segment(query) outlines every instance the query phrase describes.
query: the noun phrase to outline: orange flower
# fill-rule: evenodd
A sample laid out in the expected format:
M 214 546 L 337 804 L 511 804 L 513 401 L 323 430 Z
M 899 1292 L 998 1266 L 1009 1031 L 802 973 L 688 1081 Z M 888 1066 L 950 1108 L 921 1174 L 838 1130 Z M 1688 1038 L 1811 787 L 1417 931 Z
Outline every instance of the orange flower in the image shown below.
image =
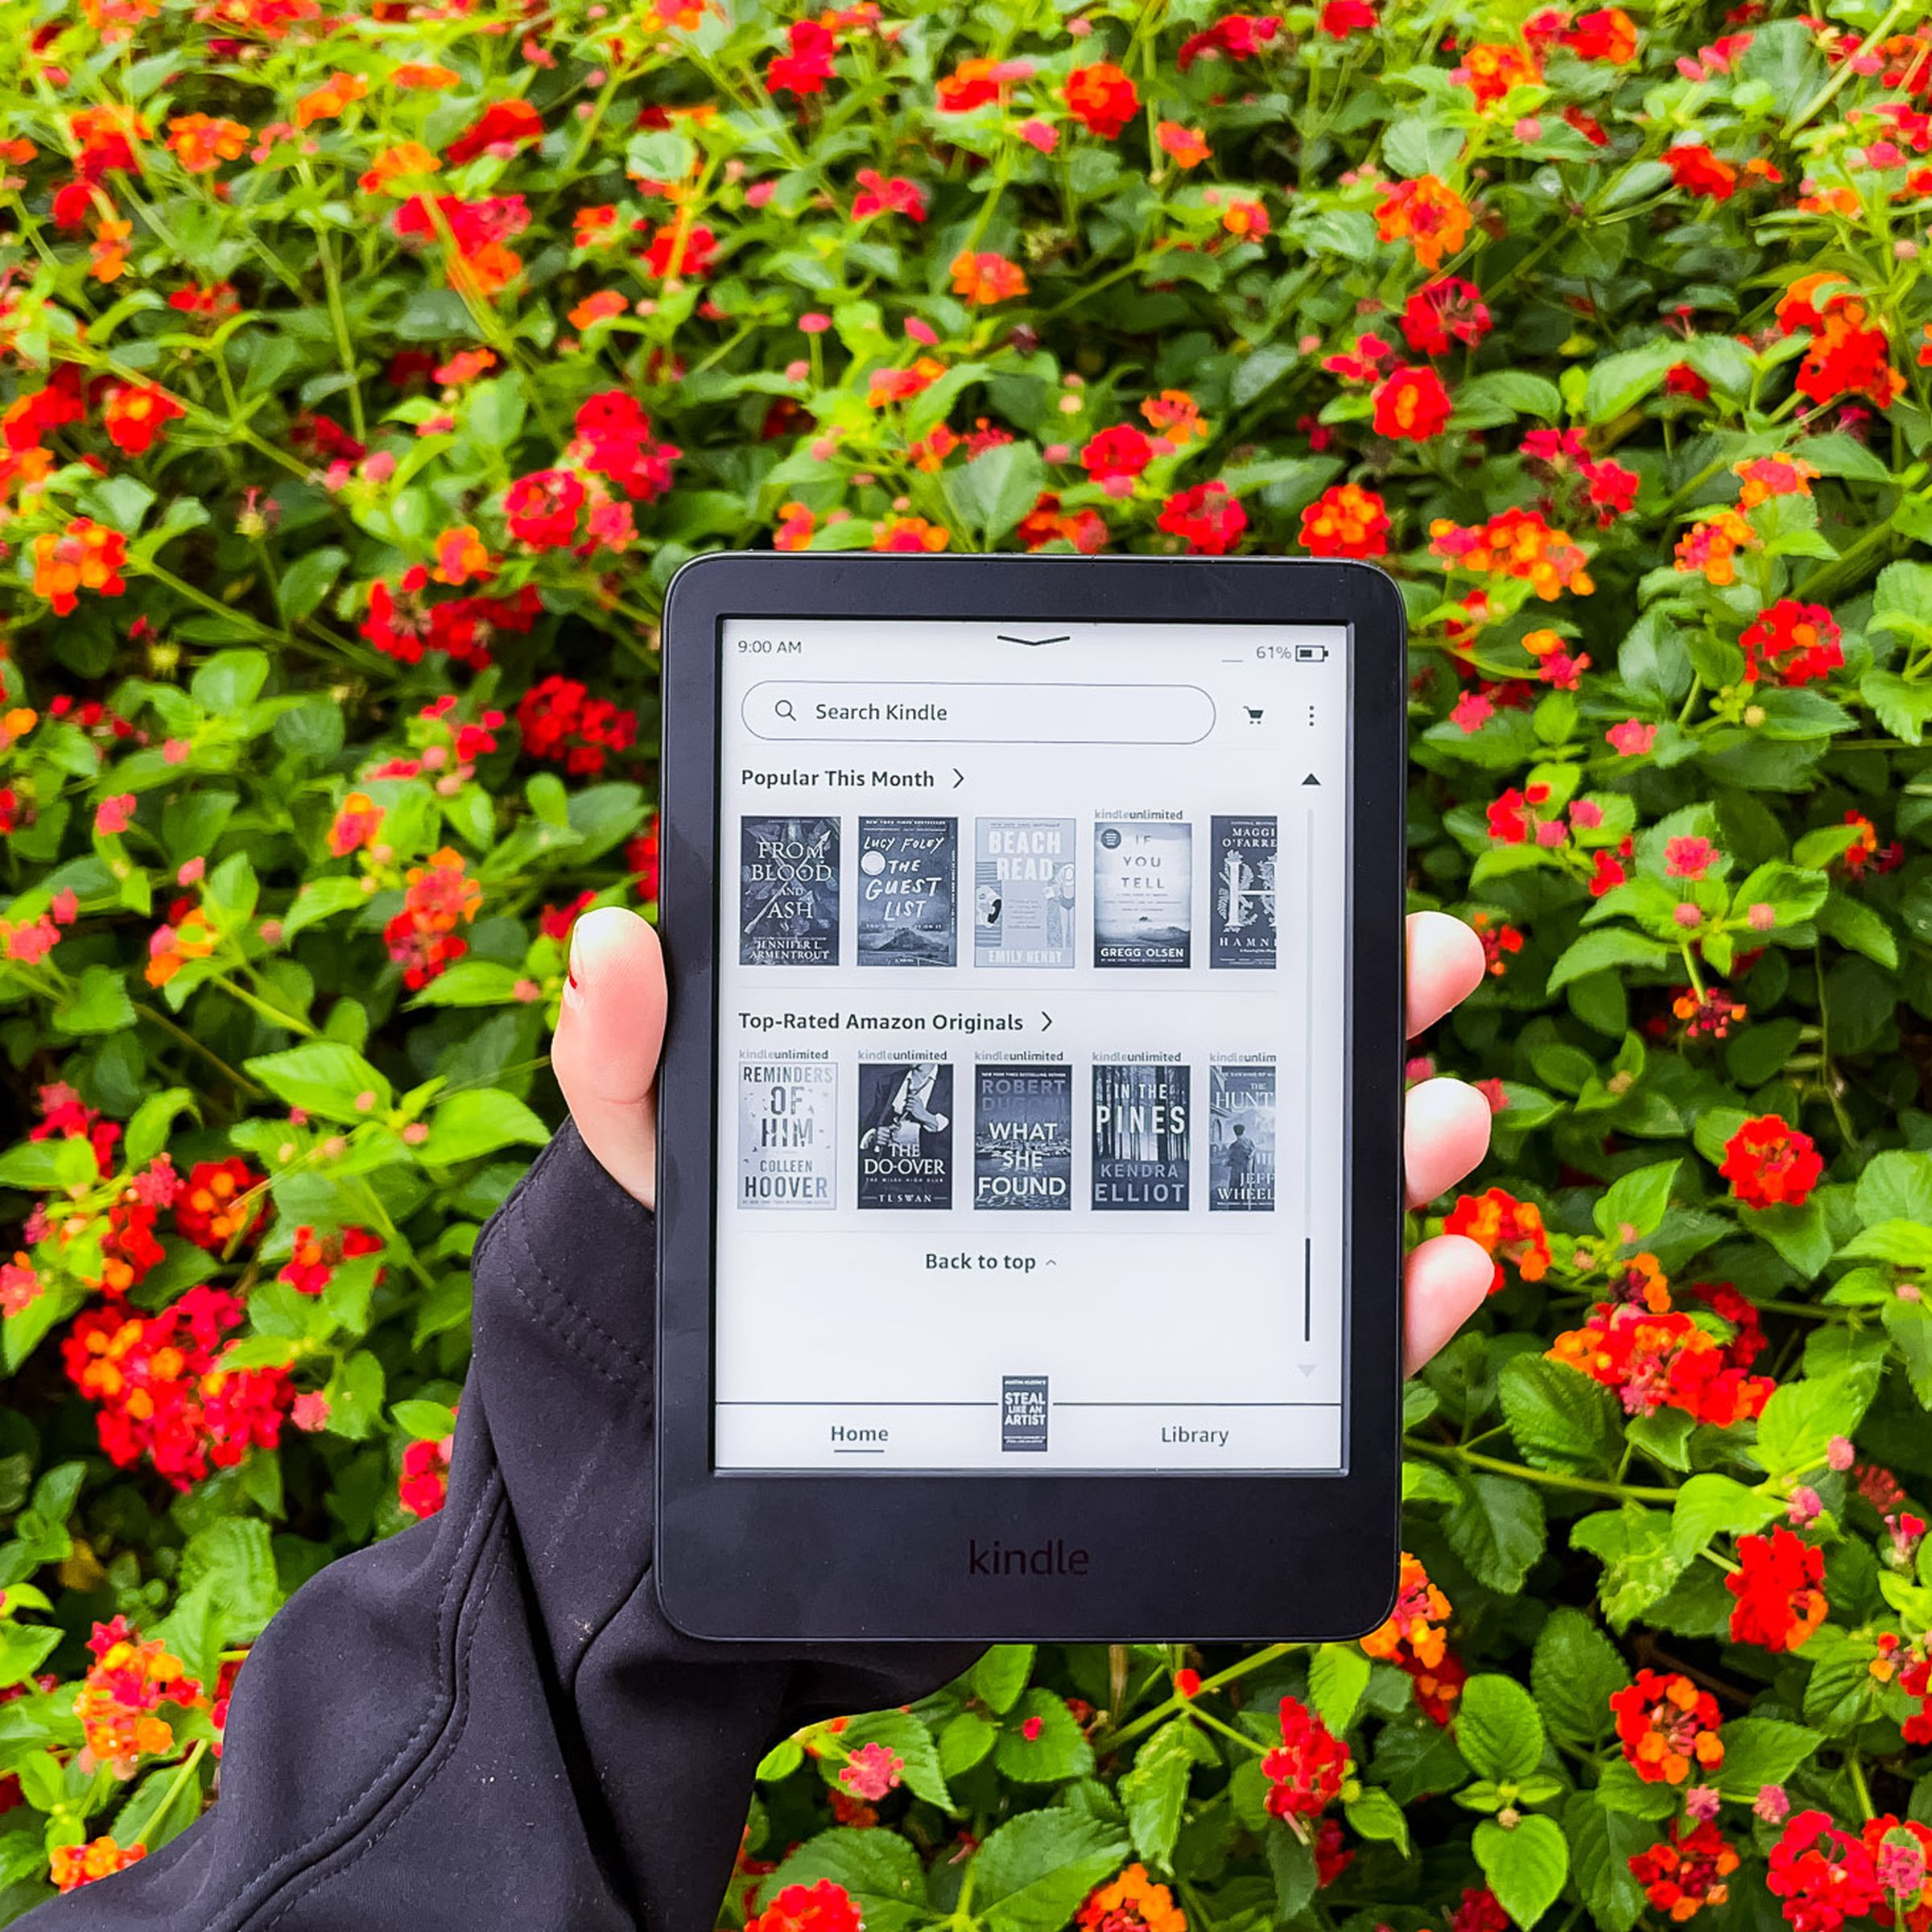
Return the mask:
M 869 379 L 867 400 L 869 406 L 877 409 L 890 403 L 908 400 L 923 392 L 946 372 L 944 365 L 933 357 L 920 357 L 908 368 L 886 368 L 873 370 Z
M 493 575 L 493 564 L 489 550 L 475 526 L 462 525 L 442 534 L 436 544 L 436 564 L 432 574 L 436 581 L 455 586 Z
M 78 591 L 85 590 L 109 597 L 122 595 L 126 588 L 119 572 L 126 559 L 126 540 L 121 533 L 86 518 L 72 519 L 60 535 L 44 534 L 33 539 L 34 592 L 50 602 L 56 615 L 68 615 L 76 608 Z
M 1452 1611 L 1449 1600 L 1430 1579 L 1422 1562 L 1406 1551 L 1402 1555 L 1398 1600 L 1389 1619 L 1377 1629 L 1360 1640 L 1361 1648 L 1372 1658 L 1432 1670 L 1442 1663 L 1447 1649 L 1443 1629 Z
M 1541 1212 L 1534 1203 L 1520 1200 L 1501 1187 L 1492 1187 L 1481 1195 L 1461 1195 L 1444 1224 L 1446 1232 L 1468 1236 L 1497 1260 L 1490 1292 L 1498 1292 L 1507 1284 L 1502 1261 L 1512 1261 L 1523 1281 L 1534 1282 L 1545 1278 L 1554 1258 Z
M 1377 493 L 1351 482 L 1331 486 L 1302 510 L 1300 539 L 1311 555 L 1366 559 L 1386 555 L 1391 522 L 1383 499 Z
M 1722 588 L 1736 582 L 1736 556 L 1740 551 L 1756 549 L 1759 541 L 1751 525 L 1735 510 L 1722 508 L 1694 526 L 1676 545 L 1674 568 L 1682 574 L 1701 572 L 1711 584 Z
M 1505 44 L 1480 43 L 1472 45 L 1451 78 L 1470 89 L 1479 108 L 1487 108 L 1501 101 L 1516 87 L 1537 85 L 1542 79 L 1540 67 L 1534 56 L 1521 49 Z
M 1430 551 L 1451 568 L 1481 575 L 1503 576 L 1529 583 L 1540 599 L 1548 601 L 1567 591 L 1586 597 L 1595 587 L 1587 572 L 1587 555 L 1567 533 L 1551 528 L 1539 512 L 1513 506 L 1478 526 L 1461 526 L 1441 518 L 1430 524 Z
M 1064 95 L 1069 110 L 1090 132 L 1105 140 L 1116 139 L 1139 106 L 1139 97 L 1133 81 L 1121 68 L 1107 61 L 1073 70 L 1064 85 Z
M 1209 159 L 1212 152 L 1203 133 L 1174 122 L 1162 120 L 1157 124 L 1157 137 L 1160 147 L 1183 170 L 1191 169 Z
M 318 122 L 338 117 L 368 93 L 368 82 L 364 77 L 337 70 L 323 84 L 296 102 L 292 118 L 297 128 L 307 128 Z
M 1026 294 L 1029 286 L 1022 268 L 997 253 L 962 251 L 952 262 L 952 290 L 972 306 L 987 306 Z
M 372 848 L 378 840 L 385 812 L 365 793 L 355 791 L 346 796 L 335 815 L 327 840 L 332 857 L 342 857 L 361 849 Z
M 1080 1908 L 1075 1922 L 1082 1932 L 1187 1932 L 1187 1918 L 1174 1901 L 1169 1887 L 1153 1881 L 1144 1867 L 1137 1862 L 1125 1868 L 1115 1879 L 1093 1892 Z
M 1408 239 L 1413 248 L 1419 266 L 1434 271 L 1446 257 L 1461 248 L 1472 226 L 1472 212 L 1460 195 L 1431 172 L 1414 180 L 1394 184 L 1386 189 L 1377 212 L 1378 237 L 1384 242 Z
M 190 173 L 208 172 L 223 162 L 237 159 L 246 148 L 251 133 L 246 125 L 231 119 L 212 118 L 202 113 L 171 118 L 166 145 Z
M 90 252 L 90 272 L 93 279 L 106 285 L 118 280 L 125 270 L 127 259 L 127 245 L 132 235 L 131 222 L 105 214 L 97 220 Z
M 389 77 L 390 85 L 407 90 L 442 91 L 460 85 L 460 76 L 452 70 L 436 64 L 404 63 L 393 69 Z
M 405 142 L 385 149 L 376 156 L 369 169 L 358 178 L 358 187 L 363 193 L 373 195 L 394 195 L 398 192 L 393 184 L 439 172 L 443 164 L 439 158 L 419 142 Z
M 1743 460 L 1732 464 L 1733 473 L 1740 478 L 1740 510 L 1748 511 L 1773 497 L 1790 495 L 1811 496 L 1810 483 L 1821 472 L 1800 458 L 1782 452 Z
M 947 530 L 915 515 L 889 514 L 875 523 L 871 549 L 877 552 L 933 553 L 945 550 L 950 538 Z
M 801 551 L 809 547 L 815 528 L 815 518 L 811 510 L 801 502 L 793 501 L 780 505 L 778 513 L 782 521 L 773 537 L 774 548 L 781 551 Z
M 94 1656 L 72 1709 L 81 1722 L 84 1744 L 78 1762 L 85 1773 L 105 1765 L 118 1779 L 131 1777 L 139 1758 L 169 1751 L 175 1740 L 171 1723 L 159 1714 L 164 1703 L 191 1711 L 204 1702 L 199 1682 L 186 1676 L 182 1665 L 159 1638 L 143 1642 L 121 1616 L 96 1626 L 89 1646 Z
M 147 1856 L 145 1845 L 137 1843 L 123 1848 L 112 1835 L 105 1835 L 81 1845 L 56 1847 L 50 1854 L 50 1876 L 58 1892 L 65 1893 L 128 1868 Z
M 118 384 L 109 390 L 102 408 L 102 424 L 109 439 L 123 453 L 137 456 L 146 453 L 159 437 L 167 423 L 184 415 L 184 407 L 165 391 L 153 386 Z
M 1175 448 L 1183 447 L 1206 433 L 1206 425 L 1197 403 L 1187 391 L 1166 389 L 1156 396 L 1145 398 L 1139 407 L 1141 415 L 1152 428 Z
M 208 958 L 214 953 L 218 940 L 200 907 L 188 910 L 178 922 L 159 926 L 151 938 L 148 960 L 144 976 L 149 985 L 159 988 L 168 983 L 189 961 Z
M 1221 217 L 1223 229 L 1238 238 L 1264 239 L 1271 231 L 1271 225 L 1265 206 L 1258 200 L 1236 198 L 1227 203 Z

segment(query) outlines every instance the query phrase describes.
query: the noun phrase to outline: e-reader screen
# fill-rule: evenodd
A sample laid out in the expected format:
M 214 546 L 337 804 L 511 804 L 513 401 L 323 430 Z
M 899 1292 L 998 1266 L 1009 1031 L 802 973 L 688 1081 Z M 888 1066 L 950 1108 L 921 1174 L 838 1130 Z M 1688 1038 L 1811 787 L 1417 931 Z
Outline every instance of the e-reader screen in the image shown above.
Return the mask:
M 1345 1455 L 1346 930 L 1350 869 L 1348 626 L 810 618 L 725 620 L 720 634 L 713 1463 L 721 1471 L 1340 1472 Z

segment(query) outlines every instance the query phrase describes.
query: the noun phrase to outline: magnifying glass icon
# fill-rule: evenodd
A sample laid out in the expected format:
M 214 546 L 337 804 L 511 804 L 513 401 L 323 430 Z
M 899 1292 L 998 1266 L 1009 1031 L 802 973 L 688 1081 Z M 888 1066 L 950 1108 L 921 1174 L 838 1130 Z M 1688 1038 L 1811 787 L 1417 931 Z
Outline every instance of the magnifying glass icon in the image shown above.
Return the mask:
M 774 708 L 774 715 L 778 718 L 787 721 L 796 722 L 796 716 L 792 702 L 787 699 L 781 699 L 775 703 Z

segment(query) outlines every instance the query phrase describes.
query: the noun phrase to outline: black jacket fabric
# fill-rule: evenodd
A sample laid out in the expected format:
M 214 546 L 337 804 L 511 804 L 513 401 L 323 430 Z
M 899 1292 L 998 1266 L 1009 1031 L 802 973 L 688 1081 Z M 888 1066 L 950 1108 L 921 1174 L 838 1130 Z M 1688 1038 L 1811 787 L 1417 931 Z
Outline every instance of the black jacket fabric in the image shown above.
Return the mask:
M 198 1825 L 123 1873 L 82 1888 L 32 1914 L 34 1931 L 151 1932 L 708 1932 L 739 1843 L 754 1764 L 775 1738 L 815 1717 L 898 1703 L 938 1686 L 972 1661 L 964 1647 L 797 1652 L 699 1644 L 664 1620 L 650 1572 L 654 1494 L 650 1407 L 655 1257 L 650 1215 L 617 1187 L 567 1125 L 484 1232 L 475 1256 L 474 1356 L 460 1414 L 446 1508 L 428 1523 L 329 1567 L 296 1593 L 252 1651 L 231 1700 L 219 1802 Z

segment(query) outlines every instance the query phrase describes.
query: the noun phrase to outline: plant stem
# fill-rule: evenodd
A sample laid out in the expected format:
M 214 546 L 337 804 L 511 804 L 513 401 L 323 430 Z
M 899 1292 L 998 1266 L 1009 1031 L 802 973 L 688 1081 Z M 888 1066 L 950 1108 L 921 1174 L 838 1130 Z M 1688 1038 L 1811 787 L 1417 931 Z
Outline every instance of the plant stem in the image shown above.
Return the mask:
M 1109 1734 L 1106 1741 L 1110 1749 L 1152 1728 L 1166 1719 L 1193 1707 L 1200 1695 L 1220 1689 L 1252 1671 L 1263 1667 L 1302 1646 L 1296 1643 L 1280 1642 L 1263 1647 L 1247 1657 L 1203 1681 L 1195 1699 L 1183 1699 L 1177 1693 L 1150 1711 Z
M 1674 1488 L 1631 1484 L 1541 1469 L 1488 1456 L 1455 1445 L 1447 1445 L 1410 1438 L 1404 1439 L 1406 1449 L 1439 1460 L 1460 1463 L 1470 1467 L 1542 1486 L 1616 1499 L 1674 1503 L 1678 1492 Z

